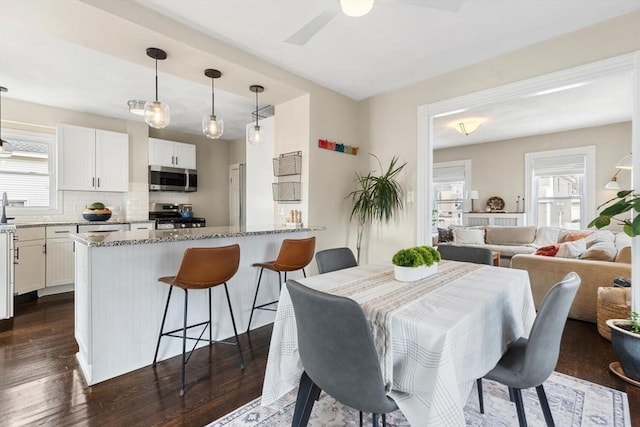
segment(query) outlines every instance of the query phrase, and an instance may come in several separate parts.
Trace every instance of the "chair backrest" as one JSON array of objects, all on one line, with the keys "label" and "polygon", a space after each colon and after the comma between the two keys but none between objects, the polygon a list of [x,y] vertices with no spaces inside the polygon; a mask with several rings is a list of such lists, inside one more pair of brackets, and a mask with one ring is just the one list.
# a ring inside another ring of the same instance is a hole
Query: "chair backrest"
[{"label": "chair backrest", "polygon": [[317,252],[315,256],[318,268],[319,274],[357,266],[357,262],[351,250],[346,247],[328,249]]},{"label": "chair backrest", "polygon": [[240,257],[240,248],[238,244],[228,246],[218,247],[186,248],[182,261],[174,282],[178,286],[185,288],[207,288],[225,283],[234,276],[238,269]]},{"label": "chair backrest", "polygon": [[293,304],[297,326],[298,346],[303,367],[306,373],[317,386],[342,403],[363,412],[384,413],[394,409],[386,395],[378,358],[367,320],[360,306],[354,301],[348,298],[331,295],[308,288],[293,280],[288,280],[286,284]]},{"label": "chair backrest", "polygon": [[436,248],[440,254],[442,259],[449,260],[467,262],[482,264],[493,265],[493,255],[491,250],[486,248],[482,248],[451,245],[440,245]]},{"label": "chair backrest", "polygon": [[307,266],[312,261],[315,249],[315,237],[309,237],[311,238],[299,239],[284,239],[280,248],[279,254],[273,265],[276,270],[281,271],[292,271],[299,270]]},{"label": "chair backrest", "polygon": [[539,309],[530,333],[524,356],[519,382],[522,388],[536,387],[544,382],[551,374],[555,368],[557,363],[562,335],[568,314],[581,282],[580,278],[574,271],[564,277],[562,281],[553,286],[547,293]]}]

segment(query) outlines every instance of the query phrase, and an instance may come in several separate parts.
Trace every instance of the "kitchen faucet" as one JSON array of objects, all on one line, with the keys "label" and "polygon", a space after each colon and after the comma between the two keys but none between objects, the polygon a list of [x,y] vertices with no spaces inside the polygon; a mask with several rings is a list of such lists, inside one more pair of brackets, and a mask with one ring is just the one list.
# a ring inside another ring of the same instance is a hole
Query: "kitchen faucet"
[{"label": "kitchen faucet", "polygon": [[7,193],[3,191],[2,198],[0,204],[2,207],[2,213],[0,219],[0,224],[7,224],[7,219],[5,210],[8,205]]}]

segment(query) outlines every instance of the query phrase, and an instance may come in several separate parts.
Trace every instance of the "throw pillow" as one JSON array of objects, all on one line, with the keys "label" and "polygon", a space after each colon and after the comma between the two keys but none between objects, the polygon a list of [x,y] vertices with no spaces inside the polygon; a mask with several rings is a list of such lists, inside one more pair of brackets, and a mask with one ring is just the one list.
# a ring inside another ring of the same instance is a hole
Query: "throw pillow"
[{"label": "throw pillow", "polygon": [[537,227],[533,226],[486,226],[486,240],[487,244],[502,245],[519,245],[532,243],[534,241]]},{"label": "throw pillow", "polygon": [[543,246],[545,247],[540,247],[535,253],[535,255],[549,256],[552,257],[556,256],[560,246],[560,244],[552,244],[554,245]]},{"label": "throw pillow", "polygon": [[442,228],[438,228],[438,242],[441,243],[449,242],[453,241],[453,230],[449,229]]},{"label": "throw pillow", "polygon": [[556,253],[556,257],[567,258],[577,258],[581,256],[586,250],[586,239],[579,239],[581,240],[572,241],[561,243],[558,252]]},{"label": "throw pillow", "polygon": [[590,231],[586,231],[582,232],[571,232],[566,234],[563,239],[562,242],[571,242],[586,238],[592,234],[594,232]]},{"label": "throw pillow", "polygon": [[469,229],[455,228],[453,231],[454,243],[467,244],[484,244],[484,230],[474,229]]},{"label": "throw pillow", "polygon": [[617,253],[616,247],[613,243],[605,242],[599,242],[594,244],[583,253],[580,257],[582,259],[596,260],[605,261],[614,261]]}]

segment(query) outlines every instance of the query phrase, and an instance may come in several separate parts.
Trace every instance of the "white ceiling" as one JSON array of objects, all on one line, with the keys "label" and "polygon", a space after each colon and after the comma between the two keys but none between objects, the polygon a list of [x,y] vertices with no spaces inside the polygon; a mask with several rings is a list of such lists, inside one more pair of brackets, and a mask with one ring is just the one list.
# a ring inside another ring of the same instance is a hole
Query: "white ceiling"
[{"label": "white ceiling", "polygon": [[[478,0],[454,1],[458,11],[445,10],[451,0],[377,0],[371,13],[361,18],[350,18],[336,11],[337,0],[294,1],[290,0],[142,0],[138,3],[313,81],[355,99],[361,99],[475,63],[640,9],[640,0]],[[0,85],[10,88],[5,97],[125,119],[132,119],[125,106],[128,99],[149,99],[154,95],[152,59],[135,62],[76,44],[48,34],[4,21],[0,27]],[[595,88],[578,99],[581,88],[555,94],[562,99],[548,96],[527,99],[520,105],[498,106],[472,113],[485,118],[480,130],[461,141],[466,143],[483,138],[502,139],[514,137],[514,129],[540,133],[558,130],[571,122],[573,127],[602,122],[621,121],[628,101],[613,97],[615,82],[612,87]],[[201,117],[210,112],[210,80],[204,76],[188,79],[164,72],[160,61],[160,99],[171,107],[172,116],[170,129],[199,134]],[[255,102],[251,92],[243,96],[216,89],[216,114],[225,120],[225,139],[242,138]],[[284,41],[321,13],[333,10],[334,16],[303,46]],[[587,115],[586,98],[601,106]],[[222,80],[236,77],[224,70]],[[0,2],[0,10],[10,7],[10,2]],[[554,108],[542,102],[549,99]]]}]

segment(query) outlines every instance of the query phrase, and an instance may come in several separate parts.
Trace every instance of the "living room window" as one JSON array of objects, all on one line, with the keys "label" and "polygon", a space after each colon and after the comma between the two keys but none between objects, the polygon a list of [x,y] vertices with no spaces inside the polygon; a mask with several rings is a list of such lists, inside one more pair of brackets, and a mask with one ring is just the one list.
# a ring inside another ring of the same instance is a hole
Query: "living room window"
[{"label": "living room window", "polygon": [[11,214],[38,214],[49,213],[57,207],[57,203],[55,183],[55,134],[8,129],[3,129],[2,136],[11,146],[14,153],[8,157],[0,157],[0,192],[6,192]]},{"label": "living room window", "polygon": [[470,160],[434,163],[433,168],[433,187],[434,211],[432,214],[432,228],[446,228],[452,225],[462,225],[462,214],[464,211],[465,194],[467,190],[470,177],[471,164]]},{"label": "living room window", "polygon": [[595,146],[531,153],[526,153],[525,158],[528,182],[527,186],[530,195],[529,202],[533,209],[527,209],[531,218],[530,223],[539,226],[553,226],[568,229],[578,229],[585,228],[589,218],[593,217],[593,208],[595,189]]}]

